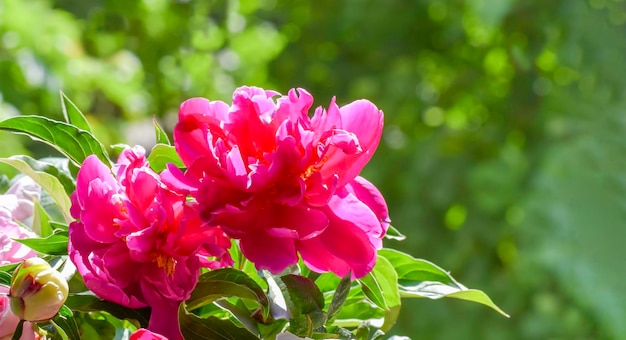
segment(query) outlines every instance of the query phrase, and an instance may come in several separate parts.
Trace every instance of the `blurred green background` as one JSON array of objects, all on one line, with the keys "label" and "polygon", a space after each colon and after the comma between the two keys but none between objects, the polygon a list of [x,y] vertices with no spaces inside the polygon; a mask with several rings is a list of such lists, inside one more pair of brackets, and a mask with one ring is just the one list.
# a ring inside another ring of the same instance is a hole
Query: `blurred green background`
[{"label": "blurred green background", "polygon": [[[106,143],[154,144],[151,118],[155,116],[171,131],[179,104],[188,97],[201,96],[228,101],[235,86],[254,85],[285,92],[294,87],[305,87],[316,97],[316,105],[327,105],[333,95],[341,105],[365,97],[385,111],[385,133],[377,154],[363,173],[386,195],[394,226],[407,235],[407,241],[386,243],[441,265],[467,286],[484,290],[513,317],[506,319],[485,307],[455,300],[407,300],[394,333],[421,339],[626,339],[626,228],[626,4],[623,0],[555,1],[529,0],[377,0],[315,1],[249,0],[231,1],[101,0],[0,0],[0,119],[19,114],[39,114],[55,118],[61,117],[60,89],[88,114],[97,136]],[[29,140],[1,133],[0,157],[24,152],[43,157],[51,151]]]}]

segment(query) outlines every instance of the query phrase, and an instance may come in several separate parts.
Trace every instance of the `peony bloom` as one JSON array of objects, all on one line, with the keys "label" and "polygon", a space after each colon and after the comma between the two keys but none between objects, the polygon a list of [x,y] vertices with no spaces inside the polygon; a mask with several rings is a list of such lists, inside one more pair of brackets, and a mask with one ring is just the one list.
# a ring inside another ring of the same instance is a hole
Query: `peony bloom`
[{"label": "peony bloom", "polygon": [[[100,297],[130,308],[153,307],[148,329],[172,339],[180,338],[177,320],[178,307],[180,302],[188,298],[196,284],[201,267],[218,267],[231,263],[226,250],[230,246],[230,242],[219,228],[208,226],[198,218],[197,211],[185,196],[169,189],[160,181],[159,176],[150,169],[145,159],[143,147],[124,150],[112,171],[94,156],[87,157],[78,173],[76,190],[72,196],[72,215],[79,220],[69,226],[69,255],[82,276],[87,287]],[[209,256],[222,258],[221,262],[209,261]]]},{"label": "peony bloom", "polygon": [[0,195],[0,265],[19,262],[26,258],[37,256],[37,253],[28,247],[18,242],[11,240],[13,239],[32,238],[37,237],[35,233],[19,226],[14,220],[24,222],[33,215],[33,199],[39,199],[40,191],[40,187],[30,178],[25,176],[16,181],[13,185],[4,195]]},{"label": "peony bloom", "polygon": [[369,182],[358,175],[373,154],[379,142],[383,126],[383,113],[369,101],[359,100],[339,108],[333,98],[328,109],[317,108],[312,118],[308,115],[314,98],[304,90],[291,90],[287,96],[253,87],[241,87],[234,92],[232,105],[200,98],[189,99],[181,105],[178,122],[174,131],[175,147],[187,168],[184,174],[172,165],[162,174],[164,181],[189,192],[201,204],[202,216],[209,224],[221,226],[228,235],[239,240],[244,255],[260,269],[268,269],[275,274],[298,262],[298,252],[308,267],[319,272],[330,271],[342,276],[351,271],[353,277],[362,277],[372,269],[388,225],[387,206],[380,192]]}]

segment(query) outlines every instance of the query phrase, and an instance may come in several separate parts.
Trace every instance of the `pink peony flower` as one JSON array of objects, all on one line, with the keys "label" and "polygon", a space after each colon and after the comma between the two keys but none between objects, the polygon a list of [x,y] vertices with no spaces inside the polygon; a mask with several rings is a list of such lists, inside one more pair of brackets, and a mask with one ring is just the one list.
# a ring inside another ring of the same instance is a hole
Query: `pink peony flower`
[{"label": "pink peony flower", "polygon": [[[207,226],[199,217],[192,203],[187,202],[186,197],[166,187],[149,167],[145,159],[143,147],[124,150],[113,170],[114,176],[110,169],[93,156],[86,158],[78,174],[76,190],[72,196],[72,215],[79,220],[69,226],[69,255],[83,278],[87,287],[100,297],[130,308],[153,307],[148,328],[171,339],[180,338],[177,319],[179,303],[188,298],[196,284],[201,266],[208,267],[220,267],[232,262],[226,251],[231,243],[219,228]],[[209,256],[221,258],[221,262],[208,260]]]},{"label": "pink peony flower", "polygon": [[11,239],[33,238],[38,236],[35,233],[27,229],[20,227],[15,221],[24,222],[33,215],[33,199],[39,199],[40,191],[40,187],[30,178],[25,176],[16,181],[4,195],[0,195],[0,265],[2,265],[19,262],[26,258],[37,256],[37,253],[28,247],[18,242]]},{"label": "pink peony flower", "polygon": [[190,193],[201,205],[202,217],[211,224],[221,226],[229,236],[239,239],[243,254],[260,269],[268,269],[275,274],[298,262],[298,252],[308,267],[319,272],[330,271],[342,276],[351,271],[353,277],[362,277],[372,269],[388,225],[387,206],[380,192],[369,182],[358,175],[373,154],[379,142],[383,126],[383,113],[367,100],[359,100],[339,108],[333,98],[328,109],[317,108],[311,119],[308,114],[314,98],[304,90],[291,90],[287,96],[253,87],[241,87],[234,92],[232,107],[223,102],[197,98],[189,99],[181,105],[178,122],[174,131],[175,147],[187,168],[184,174],[172,165],[162,175],[163,180]]}]

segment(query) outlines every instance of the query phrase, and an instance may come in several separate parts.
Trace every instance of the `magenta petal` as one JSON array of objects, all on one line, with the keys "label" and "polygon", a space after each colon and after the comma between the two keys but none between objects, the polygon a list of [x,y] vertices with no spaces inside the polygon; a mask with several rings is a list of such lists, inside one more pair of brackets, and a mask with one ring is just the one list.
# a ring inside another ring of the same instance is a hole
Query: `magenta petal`
[{"label": "magenta petal", "polygon": [[191,164],[195,158],[205,155],[210,154],[210,144],[209,135],[217,134],[219,136],[223,135],[222,127],[220,126],[220,122],[225,121],[227,116],[228,109],[228,105],[219,101],[211,102],[203,98],[193,98],[184,102],[181,106],[179,112],[179,122],[174,131],[175,147],[181,158],[186,165]]},{"label": "magenta petal", "polygon": [[325,178],[329,177],[333,174],[339,174],[339,186],[343,186],[356,177],[365,165],[371,158],[377,147],[381,138],[383,126],[383,113],[379,110],[370,102],[366,100],[358,100],[341,108],[342,124],[342,129],[356,135],[361,151],[355,154],[349,154],[340,148],[334,147],[330,147],[326,155],[328,158],[322,169]]},{"label": "magenta petal", "polygon": [[297,263],[298,259],[295,247],[294,242],[291,238],[280,238],[272,237],[262,232],[254,234],[249,234],[240,240],[240,245],[243,253],[251,262],[255,263],[257,270],[266,269],[275,274],[279,273],[289,266]]},{"label": "magenta petal", "polygon": [[389,218],[388,208],[384,198],[378,189],[370,182],[358,175],[353,181],[347,184],[345,188],[359,200],[369,207],[378,218],[381,223],[381,231],[375,236],[383,237],[386,231],[390,221]]}]

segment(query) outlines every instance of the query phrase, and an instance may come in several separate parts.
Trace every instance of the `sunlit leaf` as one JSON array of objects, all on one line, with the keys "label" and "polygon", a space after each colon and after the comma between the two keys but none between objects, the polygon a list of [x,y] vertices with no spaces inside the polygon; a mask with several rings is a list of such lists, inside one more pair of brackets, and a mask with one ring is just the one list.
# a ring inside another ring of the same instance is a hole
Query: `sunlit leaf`
[{"label": "sunlit leaf", "polygon": [[0,129],[20,134],[24,134],[29,136],[34,139],[39,140],[55,148],[70,158],[75,164],[80,165],[89,155],[94,154],[105,164],[110,164],[107,153],[102,144],[89,132],[67,123],[39,116],[29,116],[26,115],[13,117],[0,121]]},{"label": "sunlit leaf", "polygon": [[69,211],[71,206],[71,202],[58,178],[45,172],[37,171],[32,168],[23,160],[17,157],[12,157],[8,158],[0,158],[0,162],[8,164],[30,177],[46,191],[58,205],[67,222],[73,221]]},{"label": "sunlit leaf", "polygon": [[166,169],[168,163],[172,163],[176,166],[180,168],[184,168],[185,166],[179,156],[174,147],[169,145],[163,144],[156,144],[152,149],[147,159],[149,163],[151,168],[156,172],[160,172]]},{"label": "sunlit leaf", "polygon": [[409,255],[393,249],[384,249],[379,251],[379,254],[387,259],[394,267],[398,274],[398,280],[401,297],[423,297],[433,299],[438,299],[444,297],[450,297],[478,303],[485,305],[508,317],[508,315],[503,311],[482,291],[467,288],[458,282],[448,273],[439,267],[428,261],[414,258]]},{"label": "sunlit leaf", "polygon": [[158,144],[171,145],[169,138],[167,134],[164,130],[159,124],[155,116],[153,119],[153,123],[155,130],[156,143]]},{"label": "sunlit leaf", "polygon": [[88,132],[92,132],[91,128],[85,116],[71,100],[61,91],[60,94],[63,114],[66,122],[80,129],[84,130]]},{"label": "sunlit leaf", "polygon": [[34,204],[32,226],[32,230],[37,234],[42,237],[46,237],[52,234],[53,230],[50,226],[50,217],[45,210],[37,200],[32,201]]},{"label": "sunlit leaf", "polygon": [[391,225],[389,225],[387,231],[385,235],[385,238],[394,240],[401,241],[406,239],[406,236],[398,231],[396,228]]},{"label": "sunlit leaf", "polygon": [[18,239],[14,239],[14,241],[21,243],[40,253],[51,255],[67,255],[68,235],[67,231],[60,231],[43,238],[34,238]]}]

